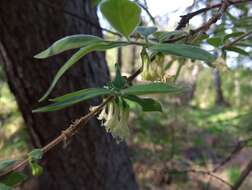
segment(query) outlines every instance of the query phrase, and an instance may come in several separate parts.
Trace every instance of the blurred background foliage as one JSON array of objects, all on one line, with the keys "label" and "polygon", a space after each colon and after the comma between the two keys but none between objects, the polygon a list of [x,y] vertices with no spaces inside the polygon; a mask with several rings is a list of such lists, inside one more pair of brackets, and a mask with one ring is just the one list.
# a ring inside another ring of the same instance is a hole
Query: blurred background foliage
[{"label": "blurred background foliage", "polygon": [[[184,63],[176,82],[188,86],[189,91],[178,96],[156,96],[163,104],[163,113],[142,113],[138,106],[131,104],[132,113],[130,123],[132,134],[128,142],[136,176],[141,188],[145,190],[172,189],[224,189],[228,187],[215,178],[188,170],[210,170],[217,166],[231,153],[239,141],[252,137],[252,62],[251,57],[252,37],[250,36],[236,44],[238,47],[247,52],[247,57],[241,53],[225,51],[226,65],[218,65],[218,73],[201,63],[188,60]],[[19,112],[14,98],[11,94],[4,75],[2,65],[0,65],[0,160],[7,158],[17,158],[24,154],[30,149],[28,135]],[[252,5],[242,4],[230,8],[220,22],[207,33],[211,37],[223,37],[234,32],[247,32],[252,30]],[[107,60],[113,77],[114,62],[118,62],[122,67],[124,75],[130,75],[140,66],[139,54],[140,50],[133,46],[128,48],[115,49],[107,51]],[[232,184],[240,176],[240,172],[252,156],[250,148],[251,143],[246,147],[227,164],[215,173]],[[195,19],[191,20],[190,24],[185,30],[199,26],[215,14],[217,9],[213,9]],[[202,0],[194,2],[190,7],[184,7],[184,14],[191,12],[210,4],[219,3],[219,1]],[[166,30],[174,30],[175,26],[163,22],[164,20],[169,21],[169,13],[166,18],[154,17],[158,22],[159,27]],[[167,71],[167,78],[173,80],[180,62],[175,60]],[[223,53],[220,48],[211,46],[206,40],[202,42],[205,48],[219,56]],[[252,179],[248,179],[241,189],[249,190],[252,185]],[[152,25],[148,15],[143,15],[143,25]],[[117,38],[104,32],[106,38]],[[167,57],[167,64],[171,64],[171,57]],[[219,77],[220,83],[216,82],[216,73]],[[146,6],[146,1],[137,1]],[[230,37],[230,42],[236,38]]]}]

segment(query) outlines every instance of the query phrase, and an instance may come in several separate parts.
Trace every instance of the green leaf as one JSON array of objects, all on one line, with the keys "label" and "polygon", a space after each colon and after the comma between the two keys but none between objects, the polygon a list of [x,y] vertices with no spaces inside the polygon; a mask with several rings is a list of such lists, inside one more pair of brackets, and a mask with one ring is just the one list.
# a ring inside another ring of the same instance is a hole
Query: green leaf
[{"label": "green leaf", "polygon": [[145,112],[156,111],[162,112],[162,108],[161,104],[157,101],[153,99],[149,98],[140,98],[136,96],[132,95],[127,95],[129,96],[125,96],[125,98],[131,101],[135,102],[141,106],[143,111]]},{"label": "green leaf", "polygon": [[69,106],[80,102],[85,100],[93,98],[99,96],[110,94],[112,92],[108,89],[102,88],[88,88],[90,89],[85,89],[71,93],[58,97],[54,99],[50,99],[51,101],[56,102],[47,106],[46,106],[33,110],[33,113],[40,112],[47,112],[59,110],[65,108]]},{"label": "green leaf", "polygon": [[126,42],[113,42],[103,41],[98,43],[98,42],[94,44],[90,44],[85,47],[82,48],[73,55],[58,71],[55,76],[49,88],[45,94],[40,98],[39,102],[40,102],[46,99],[53,89],[58,81],[67,70],[83,57],[87,54],[93,51],[104,51],[104,50],[116,47],[128,45],[130,45]]},{"label": "green leaf", "polygon": [[43,169],[38,163],[34,162],[30,162],[30,166],[32,171],[32,175],[35,176],[39,176],[43,173]]},{"label": "green leaf", "polygon": [[196,46],[189,45],[183,44],[155,44],[151,46],[148,48],[152,51],[159,52],[166,54],[169,54],[179,56],[183,56],[181,57],[195,59],[205,61],[208,63],[214,62],[213,61],[217,58],[211,54],[204,50]]},{"label": "green leaf", "polygon": [[60,102],[72,100],[72,101],[76,99],[77,101],[80,97],[82,100],[80,101],[82,101],[93,98],[99,96],[110,94],[112,92],[108,89],[104,88],[87,88],[89,89],[84,89],[70,93],[67,94],[53,99],[50,99],[50,101],[56,102]]},{"label": "green leaf", "polygon": [[235,52],[242,55],[249,56],[249,53],[242,49],[234,46],[226,48],[223,49],[226,50],[230,51]]},{"label": "green leaf", "polygon": [[96,36],[88,35],[71,35],[73,36],[68,36],[59,40],[52,44],[49,48],[42,52],[34,56],[34,57],[38,59],[42,59],[47,58],[51,56],[56,55],[65,51],[69,50],[83,47],[88,45],[93,44],[97,42],[103,41],[103,39]]},{"label": "green leaf", "polygon": [[9,186],[6,186],[5,184],[0,183],[0,190],[10,190],[13,189]]},{"label": "green leaf", "polygon": [[137,32],[142,35],[142,36],[147,37],[157,31],[157,27],[149,27],[139,26],[136,28],[136,32]]},{"label": "green leaf", "polygon": [[104,0],[100,5],[100,9],[102,14],[115,29],[122,34],[127,38],[128,38],[130,34],[134,31],[137,25],[139,24],[140,20],[141,8],[135,3],[128,0]]},{"label": "green leaf", "polygon": [[28,153],[30,154],[28,154],[31,160],[38,160],[42,159],[43,155],[43,153],[42,149],[34,149],[30,152]]},{"label": "green leaf", "polygon": [[2,180],[1,178],[1,183],[2,183],[8,186],[12,187],[26,180],[27,178],[28,177],[24,174],[20,172],[13,172],[3,178]]},{"label": "green leaf", "polygon": [[213,38],[208,38],[207,40],[208,44],[213,45],[211,46],[217,47],[221,46],[223,42],[222,43],[222,38],[218,37],[211,37]]},{"label": "green leaf", "polygon": [[121,93],[125,95],[144,95],[149,94],[166,93],[178,93],[183,91],[184,90],[183,88],[168,84],[164,83],[160,83],[156,82],[158,83],[143,84],[131,86],[125,89],[121,90]]},{"label": "green leaf", "polygon": [[114,81],[112,82],[113,86],[114,87],[118,89],[122,89],[125,85],[126,84],[126,80],[122,77],[119,64],[115,64],[116,75]]},{"label": "green leaf", "polygon": [[235,32],[225,35],[223,41],[225,42],[230,38],[232,38],[240,36],[244,34],[244,32]]},{"label": "green leaf", "polygon": [[187,32],[179,30],[178,31],[174,31],[168,32],[164,31],[160,31],[153,33],[153,36],[157,39],[158,39],[159,42],[163,42],[163,41],[167,40],[172,37],[176,38],[179,37],[186,35],[187,35]]},{"label": "green leaf", "polygon": [[16,160],[1,160],[0,163],[0,172],[2,172],[7,168],[16,162]]}]

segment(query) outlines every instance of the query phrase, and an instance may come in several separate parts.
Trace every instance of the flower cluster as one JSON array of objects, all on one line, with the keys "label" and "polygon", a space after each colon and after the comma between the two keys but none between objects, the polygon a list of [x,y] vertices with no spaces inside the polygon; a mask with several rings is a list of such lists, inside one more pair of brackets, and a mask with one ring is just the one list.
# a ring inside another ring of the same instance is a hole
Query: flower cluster
[{"label": "flower cluster", "polygon": [[143,71],[141,75],[143,80],[156,81],[164,81],[162,80],[165,74],[164,57],[163,55],[156,55],[156,57],[154,61],[152,62],[148,59],[145,60],[143,66]]},{"label": "flower cluster", "polygon": [[[127,139],[129,135],[128,121],[129,115],[129,109],[127,105],[120,104],[118,103],[114,100],[114,101],[109,102],[103,109],[97,118],[103,121],[102,125],[105,126],[106,131],[111,133],[114,138],[119,142],[124,139]],[[94,107],[90,108],[93,109]]]}]

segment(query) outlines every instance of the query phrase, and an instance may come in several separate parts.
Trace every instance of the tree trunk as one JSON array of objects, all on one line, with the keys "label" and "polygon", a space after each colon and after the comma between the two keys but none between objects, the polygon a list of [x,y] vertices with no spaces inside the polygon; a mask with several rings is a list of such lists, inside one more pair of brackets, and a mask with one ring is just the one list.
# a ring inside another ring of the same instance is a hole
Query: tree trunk
[{"label": "tree trunk", "polygon": [[[18,1],[16,0],[0,0],[0,60],[4,65],[9,85],[16,98],[19,107],[29,131],[32,142],[35,147],[39,147],[43,146],[53,139],[75,119],[83,115],[88,112],[90,105],[98,105],[98,99],[93,100],[88,103],[85,102],[67,109],[50,113],[32,114],[32,109],[38,107],[38,100],[47,89],[59,67],[66,61],[70,54],[66,53],[46,60],[35,60],[32,56],[46,48],[56,40],[64,36],[73,34],[84,33],[98,35],[102,35],[100,30],[93,26],[98,25],[98,21],[95,8],[92,8],[90,0],[56,0],[52,1],[48,0],[39,1],[33,0]],[[110,134],[106,134],[104,128],[99,126],[97,119],[93,119],[76,136],[71,139],[66,148],[59,146],[49,152],[44,156],[43,163],[45,167],[45,173],[39,179],[38,185],[31,189],[70,190],[135,190],[137,188],[126,144],[124,143],[117,145]],[[69,92],[83,88],[101,86],[109,79],[108,71],[103,53],[92,53],[83,59],[66,73],[57,85],[51,97],[62,95]],[[80,16],[78,19],[66,13],[66,10]],[[80,20],[81,17],[89,23]]]},{"label": "tree trunk", "polygon": [[213,71],[213,77],[215,92],[215,105],[218,106],[227,106],[229,105],[227,101],[224,98],[222,90],[222,86],[220,73],[218,69],[216,67]]}]

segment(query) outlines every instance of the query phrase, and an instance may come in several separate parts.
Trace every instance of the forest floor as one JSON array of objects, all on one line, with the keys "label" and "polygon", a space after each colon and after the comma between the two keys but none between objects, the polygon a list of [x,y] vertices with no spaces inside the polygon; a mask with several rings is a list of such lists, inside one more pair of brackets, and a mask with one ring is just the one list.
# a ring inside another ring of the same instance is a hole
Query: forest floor
[{"label": "forest floor", "polygon": [[[142,190],[183,190],[187,189],[200,190],[221,190],[230,189],[230,185],[234,184],[239,177],[242,171],[252,157],[252,149],[250,149],[251,142],[249,140],[246,147],[231,156],[231,160],[223,165],[222,163],[238,146],[242,139],[249,138],[251,132],[248,129],[251,124],[251,113],[241,112],[243,111],[228,108],[200,109],[188,106],[184,107],[179,107],[166,104],[170,108],[166,108],[162,114],[150,113],[138,115],[139,111],[136,111],[131,122],[131,126],[133,133],[132,137],[128,142],[134,166],[136,177]],[[240,190],[251,190],[252,184],[252,174],[245,182]],[[215,172],[211,171],[218,166],[222,166]]]}]

